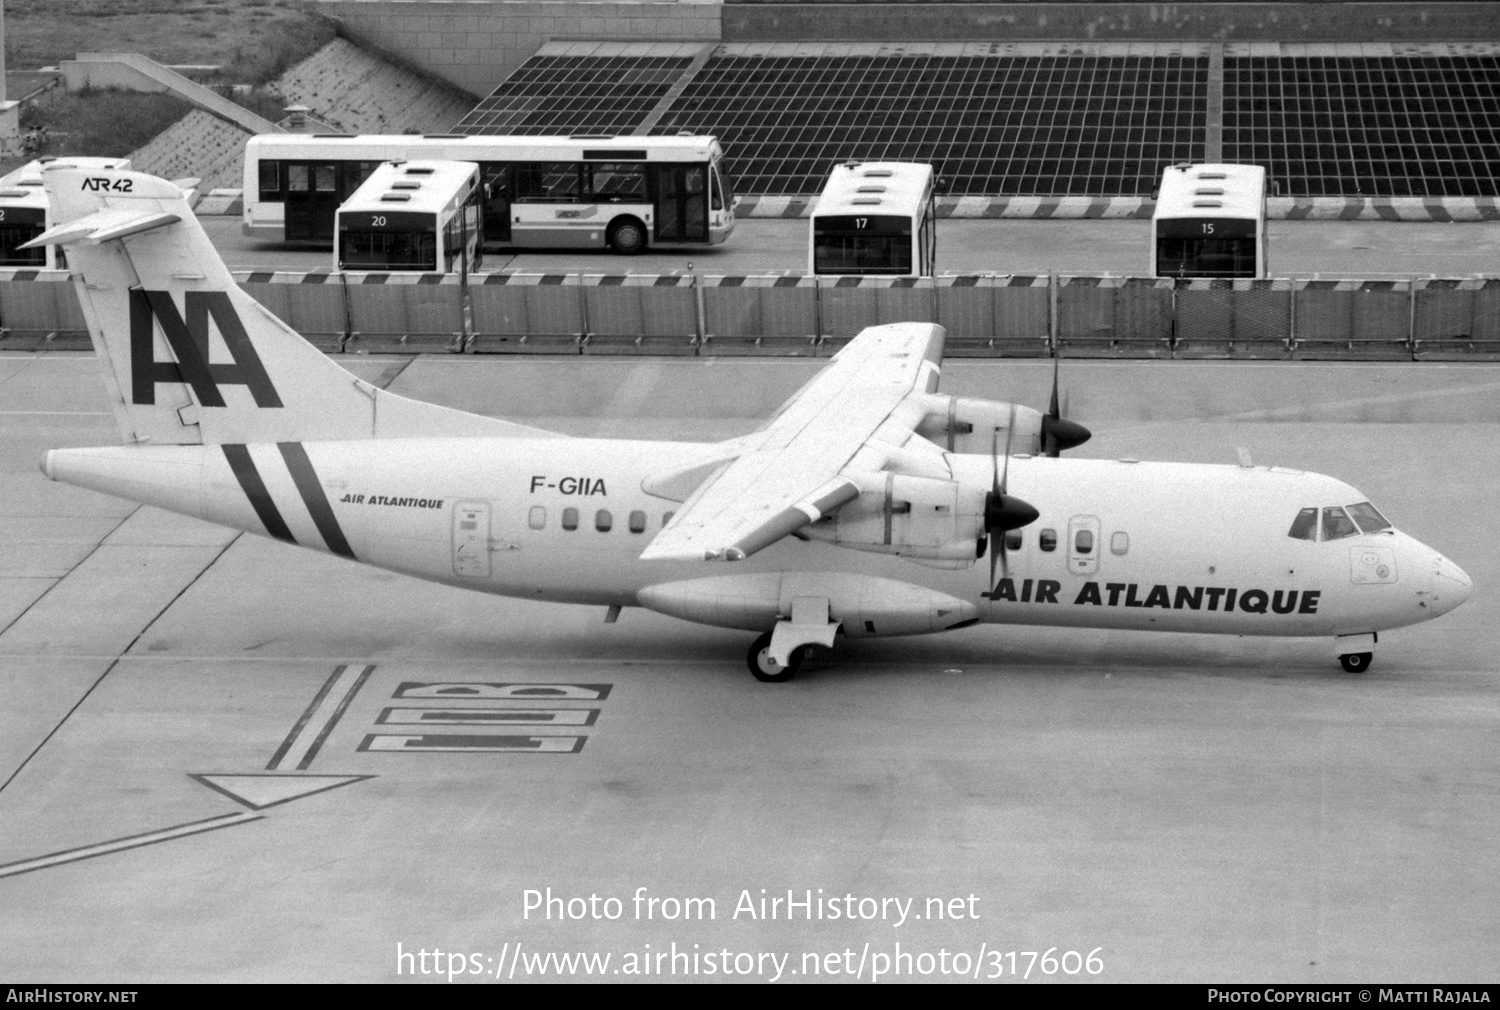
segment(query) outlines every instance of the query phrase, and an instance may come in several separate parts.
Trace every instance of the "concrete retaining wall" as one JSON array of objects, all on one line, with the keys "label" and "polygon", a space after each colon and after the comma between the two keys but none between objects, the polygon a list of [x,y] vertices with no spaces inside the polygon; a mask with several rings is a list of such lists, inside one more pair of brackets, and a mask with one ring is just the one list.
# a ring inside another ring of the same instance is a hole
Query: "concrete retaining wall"
[{"label": "concrete retaining wall", "polygon": [[544,43],[553,39],[598,39],[660,42],[719,41],[721,4],[662,0],[611,0],[607,3],[572,0],[317,0],[316,10],[336,20],[342,31],[355,40],[389,53],[443,79],[476,96],[487,96]]},{"label": "concrete retaining wall", "polygon": [[1485,3],[1165,3],[742,3],[726,4],[723,17],[723,40],[731,42],[836,41],[842,42],[1079,40],[1100,41],[1265,41],[1278,42],[1457,41],[1500,38],[1500,5]]}]

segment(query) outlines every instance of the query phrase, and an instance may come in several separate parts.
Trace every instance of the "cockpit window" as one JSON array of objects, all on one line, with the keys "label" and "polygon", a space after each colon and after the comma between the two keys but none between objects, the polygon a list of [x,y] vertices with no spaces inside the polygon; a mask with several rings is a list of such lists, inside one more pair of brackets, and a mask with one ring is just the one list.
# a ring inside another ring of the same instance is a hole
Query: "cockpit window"
[{"label": "cockpit window", "polygon": [[1317,541],[1318,521],[1318,508],[1302,508],[1293,522],[1288,534],[1292,538],[1313,541]]},{"label": "cockpit window", "polygon": [[1347,511],[1358,525],[1361,531],[1365,533],[1371,533],[1391,528],[1391,524],[1368,502],[1361,502],[1347,506]]},{"label": "cockpit window", "polygon": [[1357,535],[1358,530],[1343,508],[1337,507],[1328,507],[1323,509],[1323,540],[1332,540]]}]

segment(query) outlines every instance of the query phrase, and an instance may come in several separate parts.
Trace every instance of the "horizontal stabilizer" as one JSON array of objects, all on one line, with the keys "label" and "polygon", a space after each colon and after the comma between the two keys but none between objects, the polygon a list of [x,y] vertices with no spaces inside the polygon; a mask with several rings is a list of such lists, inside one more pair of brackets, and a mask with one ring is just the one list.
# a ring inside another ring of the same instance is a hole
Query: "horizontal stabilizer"
[{"label": "horizontal stabilizer", "polygon": [[178,223],[183,219],[176,214],[145,209],[140,210],[108,208],[52,228],[17,248],[26,249],[51,245],[71,245],[84,242],[96,244],[137,234]]}]

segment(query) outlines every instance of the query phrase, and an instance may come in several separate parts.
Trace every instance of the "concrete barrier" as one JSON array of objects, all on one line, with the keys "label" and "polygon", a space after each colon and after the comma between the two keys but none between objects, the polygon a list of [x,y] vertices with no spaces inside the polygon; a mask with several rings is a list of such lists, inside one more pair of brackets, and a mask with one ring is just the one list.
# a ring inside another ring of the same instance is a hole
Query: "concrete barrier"
[{"label": "concrete barrier", "polygon": [[1291,353],[1292,282],[1284,279],[1255,280],[1198,278],[1177,281],[1175,292],[1175,323],[1174,358],[1287,358]]},{"label": "concrete barrier", "polygon": [[86,349],[91,346],[86,324],[69,276],[65,271],[47,271],[30,269],[0,270],[0,350]]},{"label": "concrete barrier", "polygon": [[[933,278],[591,274],[473,274],[465,284],[457,275],[311,272],[238,272],[235,279],[264,307],[327,352],[428,351],[523,353],[827,356],[867,326],[906,321],[935,321],[947,327],[949,356],[1045,356],[1057,349],[1071,356],[1215,358],[1342,358],[1380,360],[1500,358],[1500,278],[1361,280],[1281,279],[1254,280],[1141,278],[1088,275],[945,275]],[[88,348],[86,325],[66,271],[0,270],[0,349]]]}]

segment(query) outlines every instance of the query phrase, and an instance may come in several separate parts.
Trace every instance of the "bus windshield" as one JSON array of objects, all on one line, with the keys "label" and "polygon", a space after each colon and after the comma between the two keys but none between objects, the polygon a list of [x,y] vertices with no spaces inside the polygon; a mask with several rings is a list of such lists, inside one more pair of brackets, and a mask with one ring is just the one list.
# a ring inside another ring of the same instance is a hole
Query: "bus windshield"
[{"label": "bus windshield", "polygon": [[346,229],[340,231],[341,268],[357,270],[437,270],[436,232],[432,230],[418,231],[406,231]]},{"label": "bus windshield", "polygon": [[1256,277],[1256,241],[1253,235],[1224,237],[1162,236],[1157,239],[1157,275],[1164,277]]},{"label": "bus windshield", "polygon": [[910,218],[872,215],[867,217],[833,216],[814,219],[814,273],[903,274],[912,274],[912,231]]}]

